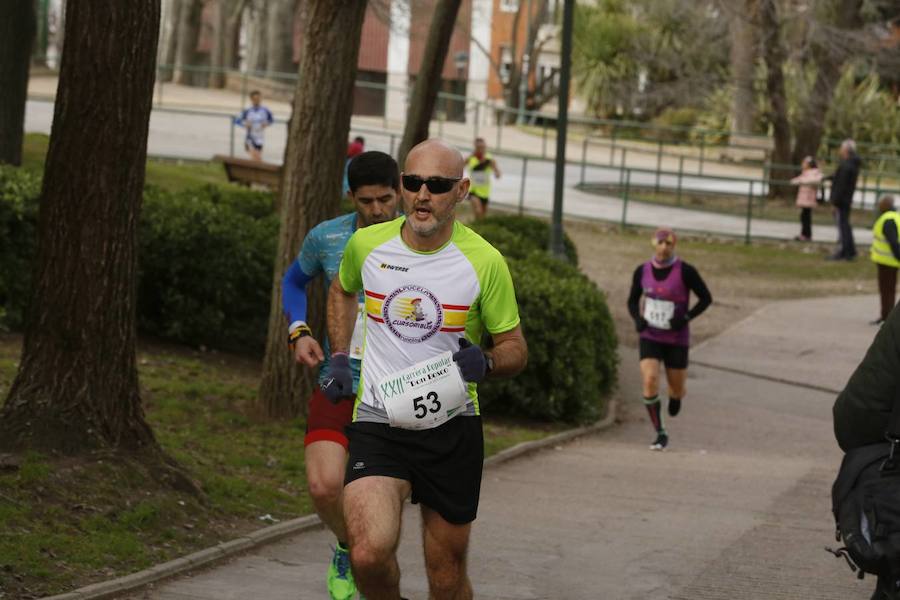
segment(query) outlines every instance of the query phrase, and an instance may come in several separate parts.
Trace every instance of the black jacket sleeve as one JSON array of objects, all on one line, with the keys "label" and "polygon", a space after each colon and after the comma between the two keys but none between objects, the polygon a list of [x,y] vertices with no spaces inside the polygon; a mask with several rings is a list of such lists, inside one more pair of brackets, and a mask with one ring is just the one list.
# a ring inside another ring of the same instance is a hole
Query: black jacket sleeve
[{"label": "black jacket sleeve", "polygon": [[900,373],[900,309],[895,308],[880,328],[862,361],[848,381],[845,388],[838,396],[833,407],[833,425],[836,438],[841,448],[846,451],[862,446],[882,442],[887,428],[894,403],[900,402],[898,380]]},{"label": "black jacket sleeve", "polygon": [[682,278],[685,285],[697,296],[698,302],[688,312],[689,319],[692,320],[704,312],[712,303],[712,296],[707,286],[695,268],[691,265],[687,263],[683,263],[682,268]]},{"label": "black jacket sleeve", "polygon": [[841,161],[837,169],[832,178],[832,183],[830,199],[834,206],[845,208],[851,206],[853,197],[855,191],[861,164],[859,157],[854,154],[846,159]]},{"label": "black jacket sleeve", "polygon": [[896,259],[900,261],[900,243],[898,243],[898,233],[896,223],[892,220],[886,220],[883,226],[883,232],[887,241],[891,248],[893,254]]},{"label": "black jacket sleeve", "polygon": [[633,320],[637,322],[640,318],[639,302],[643,290],[641,284],[643,265],[640,265],[635,271],[633,275],[632,284],[627,303],[629,312]]}]

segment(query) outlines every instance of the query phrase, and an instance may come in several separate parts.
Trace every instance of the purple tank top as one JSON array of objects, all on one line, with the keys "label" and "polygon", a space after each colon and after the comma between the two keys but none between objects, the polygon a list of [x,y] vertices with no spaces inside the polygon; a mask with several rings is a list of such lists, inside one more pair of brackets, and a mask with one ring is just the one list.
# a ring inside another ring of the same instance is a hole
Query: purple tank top
[{"label": "purple tank top", "polygon": [[[642,304],[642,315],[647,298],[674,303],[674,316],[684,316],[688,313],[689,295],[690,291],[684,283],[682,275],[682,261],[676,258],[668,275],[663,281],[657,281],[654,276],[652,262],[648,261],[643,266],[641,284],[645,300]],[[661,329],[650,325],[639,334],[641,338],[672,345],[689,346],[690,342],[689,324],[677,331],[666,329]]]}]

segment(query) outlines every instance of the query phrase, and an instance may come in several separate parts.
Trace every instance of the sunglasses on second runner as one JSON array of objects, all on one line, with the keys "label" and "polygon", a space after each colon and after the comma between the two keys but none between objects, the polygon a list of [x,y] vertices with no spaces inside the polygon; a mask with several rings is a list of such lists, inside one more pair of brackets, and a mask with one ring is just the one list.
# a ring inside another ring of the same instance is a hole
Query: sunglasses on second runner
[{"label": "sunglasses on second runner", "polygon": [[418,192],[424,183],[430,193],[435,194],[443,194],[452,190],[455,184],[461,180],[461,178],[449,178],[436,176],[425,178],[415,175],[407,175],[403,174],[402,179],[403,186],[407,191],[414,192]]}]

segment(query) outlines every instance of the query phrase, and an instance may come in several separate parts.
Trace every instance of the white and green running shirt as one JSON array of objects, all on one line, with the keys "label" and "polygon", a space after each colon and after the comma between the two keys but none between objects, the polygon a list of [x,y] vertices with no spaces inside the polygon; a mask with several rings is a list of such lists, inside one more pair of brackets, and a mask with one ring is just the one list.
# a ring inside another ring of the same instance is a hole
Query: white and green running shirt
[{"label": "white and green running shirt", "polygon": [[[354,412],[354,421],[390,422],[375,389],[375,384],[387,376],[445,352],[458,350],[460,337],[464,336],[474,344],[480,344],[484,329],[493,334],[510,331],[520,323],[513,284],[506,262],[500,253],[480,236],[459,222],[454,223],[451,239],[438,250],[421,253],[408,247],[400,237],[405,216],[389,222],[370,226],[353,233],[345,249],[339,272],[340,282],[345,291],[355,294],[364,289],[367,316],[362,370]],[[475,384],[469,384],[465,415],[480,415]]]}]

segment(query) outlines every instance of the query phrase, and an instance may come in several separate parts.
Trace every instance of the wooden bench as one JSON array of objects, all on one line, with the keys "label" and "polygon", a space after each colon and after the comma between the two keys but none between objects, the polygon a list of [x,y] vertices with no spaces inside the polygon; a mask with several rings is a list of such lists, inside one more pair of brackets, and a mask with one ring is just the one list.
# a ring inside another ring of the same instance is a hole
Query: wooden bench
[{"label": "wooden bench", "polygon": [[214,155],[213,160],[223,164],[229,181],[249,186],[253,183],[267,187],[277,194],[280,188],[282,172],[282,166],[271,163],[223,155]]},{"label": "wooden bench", "polygon": [[729,137],[730,145],[722,150],[720,157],[721,160],[730,161],[739,163],[748,160],[763,162],[767,160],[771,153],[774,147],[774,143],[770,138],[751,135],[743,135],[734,133]]}]

